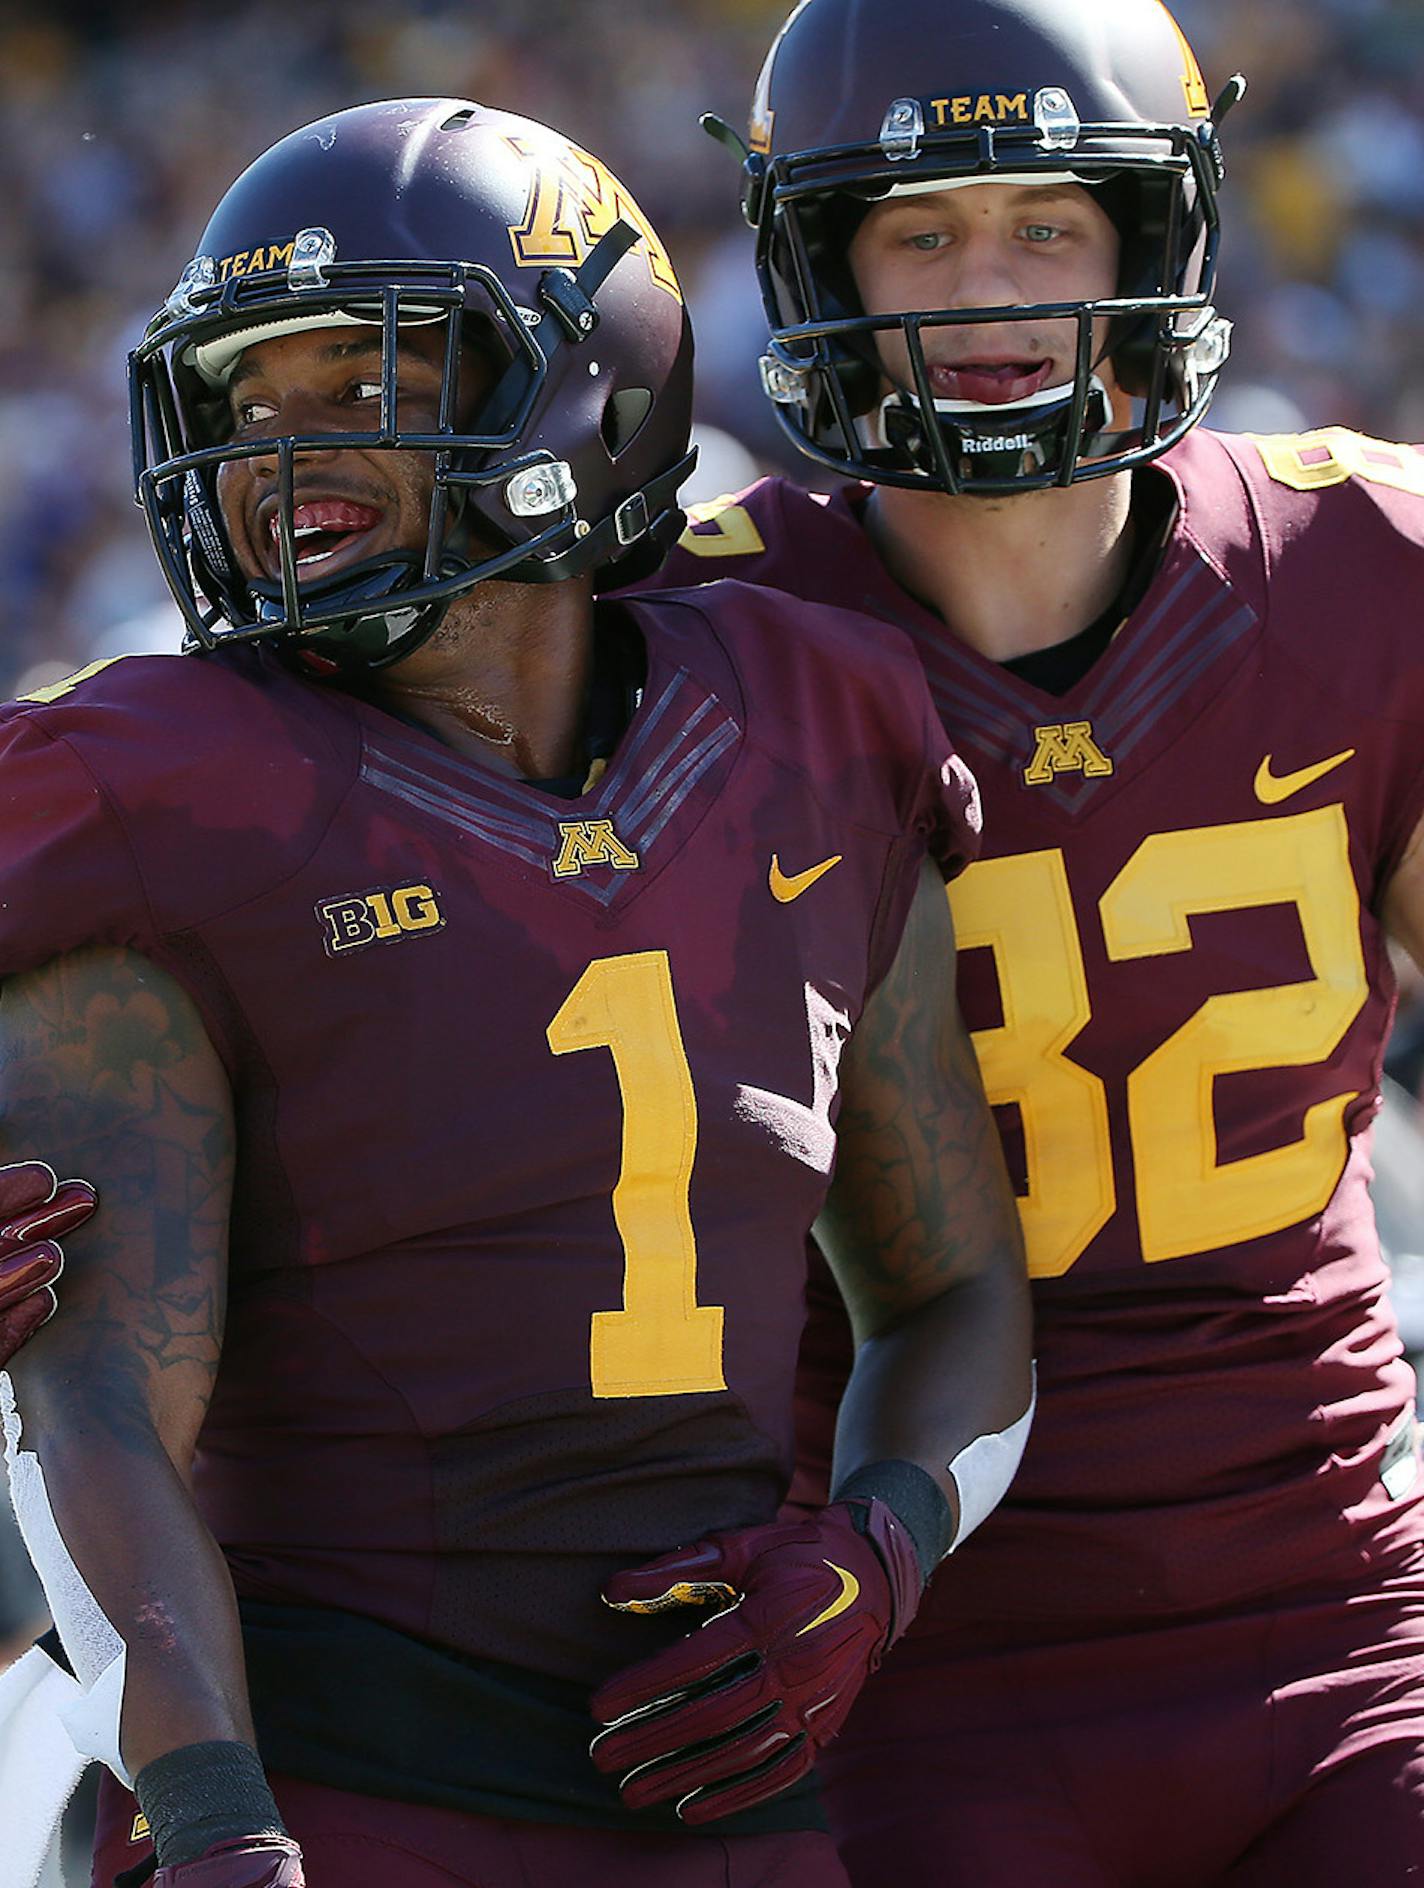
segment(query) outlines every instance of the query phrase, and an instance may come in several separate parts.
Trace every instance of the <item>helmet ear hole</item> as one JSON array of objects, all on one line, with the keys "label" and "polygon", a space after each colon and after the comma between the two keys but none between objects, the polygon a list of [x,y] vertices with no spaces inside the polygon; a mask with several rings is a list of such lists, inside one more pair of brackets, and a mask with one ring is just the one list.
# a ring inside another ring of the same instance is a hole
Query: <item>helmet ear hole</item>
[{"label": "helmet ear hole", "polygon": [[633,442],[642,429],[652,410],[654,399],[652,391],[646,388],[630,388],[614,393],[606,403],[601,421],[601,434],[611,459],[616,461]]}]

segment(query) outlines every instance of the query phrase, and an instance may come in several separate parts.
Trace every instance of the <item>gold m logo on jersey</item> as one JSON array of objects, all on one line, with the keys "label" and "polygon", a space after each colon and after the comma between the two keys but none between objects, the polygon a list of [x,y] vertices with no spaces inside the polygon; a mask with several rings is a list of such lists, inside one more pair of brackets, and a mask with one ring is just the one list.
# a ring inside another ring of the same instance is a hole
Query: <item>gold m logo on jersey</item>
[{"label": "gold m logo on jersey", "polygon": [[1059,773],[1081,772],[1089,778],[1112,776],[1114,764],[1094,739],[1091,721],[1084,721],[1035,727],[1036,748],[1030,764],[1025,768],[1023,778],[1027,785],[1047,784]]},{"label": "gold m logo on jersey", "polygon": [[560,821],[561,846],[552,866],[554,875],[560,878],[578,875],[591,865],[607,865],[618,871],[635,871],[640,865],[639,856],[624,845],[616,835],[611,820]]},{"label": "gold m logo on jersey", "polygon": [[396,942],[407,936],[440,929],[445,923],[435,891],[428,885],[418,884],[333,898],[317,904],[316,914],[323,927],[326,952],[333,956],[378,943]]},{"label": "gold m logo on jersey", "polygon": [[683,298],[670,257],[635,200],[599,160],[571,144],[554,153],[525,138],[509,137],[506,141],[528,164],[532,175],[523,222],[508,227],[516,261],[522,267],[577,267],[619,218],[629,223],[642,235],[641,249],[653,283],[681,303]]}]

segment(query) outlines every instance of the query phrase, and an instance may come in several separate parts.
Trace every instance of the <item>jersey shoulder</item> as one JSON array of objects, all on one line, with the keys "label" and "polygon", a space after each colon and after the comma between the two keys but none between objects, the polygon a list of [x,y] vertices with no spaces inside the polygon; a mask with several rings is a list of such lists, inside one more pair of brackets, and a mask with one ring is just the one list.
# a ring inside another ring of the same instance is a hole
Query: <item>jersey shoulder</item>
[{"label": "jersey shoulder", "polygon": [[287,694],[301,683],[276,680],[262,661],[160,655],[112,658],[0,708],[0,869],[12,890],[0,928],[0,971],[14,972],[86,944],[119,943],[140,947],[160,934],[186,929],[258,892],[325,822],[341,766],[318,716],[306,725]]},{"label": "jersey shoulder", "polygon": [[1390,558],[1392,571],[1416,567],[1424,546],[1424,450],[1414,445],[1379,440],[1338,426],[1293,435],[1230,435],[1199,429],[1164,462],[1177,476],[1188,524],[1206,538],[1231,540],[1242,527],[1257,539],[1269,579],[1283,568],[1344,556],[1357,576],[1366,555]]},{"label": "jersey shoulder", "polygon": [[[1221,559],[1249,562],[1257,588],[1245,594],[1264,622],[1260,687],[1263,713],[1300,728],[1329,729],[1335,748],[1355,754],[1359,789],[1382,881],[1388,877],[1424,812],[1424,641],[1413,600],[1424,586],[1424,450],[1333,427],[1295,435],[1233,436],[1203,433],[1192,456],[1184,506],[1187,531],[1206,532],[1206,544]],[[1237,532],[1242,499],[1255,552],[1242,560]]]},{"label": "jersey shoulder", "polygon": [[729,577],[799,594],[826,595],[825,582],[873,553],[845,503],[845,496],[811,492],[785,477],[765,477],[741,492],[690,507],[686,527],[674,551],[653,582],[656,587],[680,587]]},{"label": "jersey shoulder", "polygon": [[299,682],[270,658],[250,650],[211,657],[171,654],[120,655],[93,663],[54,683],[0,706],[0,729],[23,726],[71,744],[96,766],[105,761],[119,769],[108,783],[115,792],[181,770],[198,786],[209,775],[224,775],[245,754],[249,763],[270,763],[274,753],[296,746],[328,747],[319,718],[291,706],[317,687]]},{"label": "jersey shoulder", "polygon": [[1333,426],[1297,435],[1226,435],[1199,429],[1161,463],[1176,481],[1182,502],[1178,528],[1208,555],[1267,619],[1271,640],[1288,642],[1294,658],[1327,678],[1361,678],[1367,694],[1409,670],[1421,670],[1417,689],[1424,692],[1424,642],[1407,600],[1424,580],[1424,450],[1375,439]]},{"label": "jersey shoulder", "polygon": [[885,832],[917,827],[931,833],[933,848],[951,870],[975,856],[980,822],[977,786],[954,750],[933,705],[921,663],[907,635],[883,621],[731,579],[686,590],[660,592],[636,599],[651,633],[688,634],[688,618],[713,642],[734,677],[748,739],[809,779],[817,792],[835,796],[846,815]]}]

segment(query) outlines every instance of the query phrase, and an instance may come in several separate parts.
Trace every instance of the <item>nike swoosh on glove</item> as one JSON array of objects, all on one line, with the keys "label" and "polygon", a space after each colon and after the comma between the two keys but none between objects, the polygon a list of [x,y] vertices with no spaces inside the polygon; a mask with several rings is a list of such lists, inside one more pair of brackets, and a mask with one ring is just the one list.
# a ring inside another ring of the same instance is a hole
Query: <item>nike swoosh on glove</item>
[{"label": "nike swoosh on glove", "polygon": [[59,1182],[52,1168],[39,1160],[0,1166],[0,1369],[56,1310],[57,1301],[53,1287],[63,1268],[64,1258],[58,1238],[85,1223],[97,1209],[97,1194],[87,1181],[76,1179]]},{"label": "nike swoosh on glove", "polygon": [[216,1845],[192,1862],[171,1868],[160,1868],[152,1878],[152,1888],[306,1888],[299,1845],[289,1839],[272,1836],[233,1839]]},{"label": "nike swoosh on glove", "polygon": [[591,1700],[594,1718],[607,1727],[594,1738],[590,1752],[600,1772],[617,1778],[624,1803],[635,1810],[671,1801],[689,1826],[737,1813],[778,1793],[812,1769],[818,1750],[839,1731],[861,1686],[913,1617],[924,1585],[910,1532],[881,1501],[858,1499],[830,1505],[806,1519],[718,1534],[609,1581],[603,1598],[618,1610],[653,1613],[684,1605],[716,1605],[720,1610],[684,1640],[604,1684]]}]

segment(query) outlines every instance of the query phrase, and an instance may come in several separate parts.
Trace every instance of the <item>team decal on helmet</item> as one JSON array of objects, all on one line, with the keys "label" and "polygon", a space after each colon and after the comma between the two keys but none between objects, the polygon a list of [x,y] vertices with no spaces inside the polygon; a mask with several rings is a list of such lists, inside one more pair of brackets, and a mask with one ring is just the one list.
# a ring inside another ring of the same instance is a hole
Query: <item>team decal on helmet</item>
[{"label": "team decal on helmet", "polygon": [[642,252],[652,282],[681,304],[683,298],[671,258],[637,203],[601,161],[571,143],[564,143],[544,162],[539,147],[527,139],[510,138],[510,146],[529,161],[532,174],[524,217],[509,232],[516,260],[523,267],[579,264],[620,217],[643,236]]},{"label": "team decal on helmet", "polygon": [[[376,668],[400,659],[432,634],[452,602],[488,578],[545,583],[590,573],[601,588],[635,580],[654,568],[683,525],[675,493],[690,469],[692,337],[668,253],[628,192],[597,159],[535,122],[458,99],[408,99],[355,107],[292,133],[259,157],[223,197],[179,282],[129,360],[135,490],[194,648],[263,639],[296,646],[340,668]],[[284,334],[356,325],[380,331],[380,414],[374,429],[234,440],[227,383],[244,349]],[[435,471],[427,543],[350,562],[326,579],[298,567],[293,519],[295,482],[306,455],[342,450],[430,454]],[[279,578],[249,578],[239,570],[217,492],[221,468],[252,457],[276,462]],[[436,427],[404,431],[397,418],[397,334],[409,325],[439,332],[444,362]],[[489,380],[473,412],[459,394],[463,356],[477,348]]]},{"label": "team decal on helmet", "polygon": [[[755,92],[744,164],[744,210],[756,233],[756,264],[772,335],[762,381],[780,424],[799,448],[828,469],[888,484],[954,492],[1011,493],[1113,474],[1160,456],[1203,416],[1229,351],[1230,326],[1213,307],[1219,235],[1217,194],[1224,173],[1218,126],[1245,86],[1230,80],[1212,114],[1200,65],[1163,0],[1117,0],[1089,11],[1072,0],[911,0],[889,11],[872,0],[801,0],[773,42]],[[861,304],[846,258],[856,219],[883,198],[983,182],[1078,184],[1095,191],[1120,233],[1120,278],[1115,296],[1060,305],[907,310],[871,318]],[[1077,325],[1072,380],[1014,404],[987,407],[933,396],[923,337],[942,327],[1051,321]],[[910,365],[904,384],[888,384],[876,337],[899,328]],[[1099,372],[1107,358],[1134,413],[1123,431]],[[923,75],[953,75],[954,84],[924,86]]]}]

